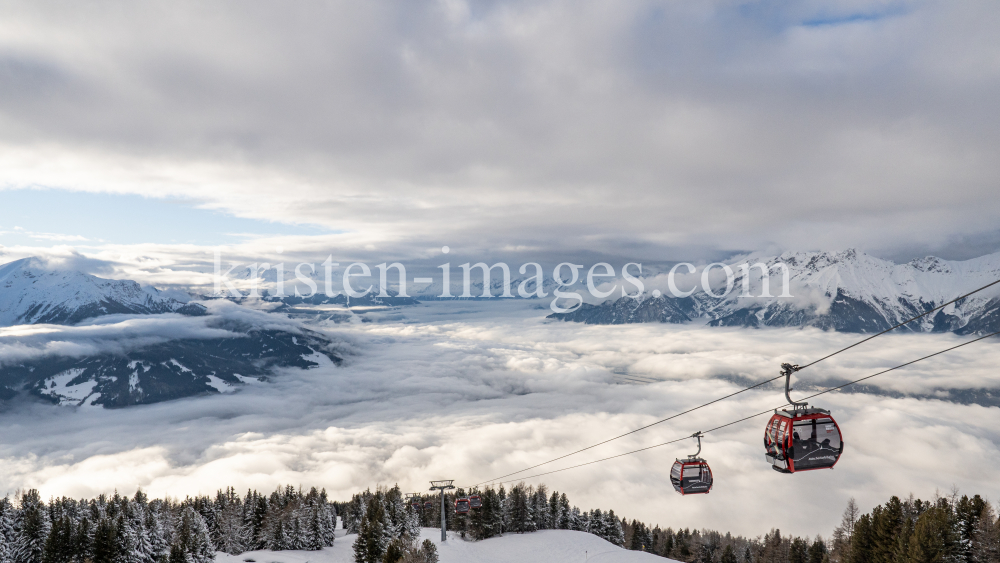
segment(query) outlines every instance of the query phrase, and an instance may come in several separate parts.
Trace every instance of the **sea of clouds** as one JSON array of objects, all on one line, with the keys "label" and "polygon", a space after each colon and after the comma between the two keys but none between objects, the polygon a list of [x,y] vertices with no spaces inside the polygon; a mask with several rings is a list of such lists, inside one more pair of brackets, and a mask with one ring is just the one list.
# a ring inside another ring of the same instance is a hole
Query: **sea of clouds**
[{"label": "sea of clouds", "polygon": [[[859,336],[808,329],[751,330],[663,324],[592,326],[546,320],[544,305],[520,300],[508,302],[438,302],[386,312],[360,312],[369,322],[309,323],[335,340],[345,365],[282,371],[270,383],[249,385],[235,393],[120,409],[68,408],[24,400],[4,404],[0,416],[5,432],[0,444],[0,490],[36,487],[45,495],[89,496],[116,490],[130,494],[139,486],[153,496],[209,493],[226,486],[270,490],[281,484],[325,487],[336,500],[363,488],[398,483],[406,491],[425,491],[429,479],[451,478],[464,487],[492,479],[622,433],[739,389],[739,382],[774,377],[781,362],[804,363],[857,340]],[[1000,457],[997,409],[915,398],[893,398],[871,394],[830,393],[815,402],[832,410],[843,430],[847,449],[834,470],[781,476],[764,461],[762,439],[766,416],[708,434],[702,451],[715,472],[716,486],[709,496],[679,497],[667,477],[673,458],[695,452],[693,440],[528,481],[565,492],[581,508],[612,508],[620,515],[666,526],[707,527],[757,536],[773,527],[799,534],[830,534],[850,496],[866,510],[893,494],[947,495],[952,487],[1000,499]],[[170,336],[216,337],[210,320],[167,315],[144,319],[115,318],[79,327],[14,327],[0,334],[0,360],[9,359],[14,341],[27,348],[79,345],[83,336],[96,351],[126,333],[140,339],[168,327]],[[940,388],[998,388],[1000,342],[986,341],[871,380],[885,390],[925,396]],[[782,390],[771,387],[742,395],[559,462],[514,477],[527,476],[671,440],[783,404]],[[827,381],[854,379],[958,343],[964,338],[949,334],[888,335],[799,373],[801,393]],[[215,316],[239,315],[295,329],[297,321],[221,303]]]}]

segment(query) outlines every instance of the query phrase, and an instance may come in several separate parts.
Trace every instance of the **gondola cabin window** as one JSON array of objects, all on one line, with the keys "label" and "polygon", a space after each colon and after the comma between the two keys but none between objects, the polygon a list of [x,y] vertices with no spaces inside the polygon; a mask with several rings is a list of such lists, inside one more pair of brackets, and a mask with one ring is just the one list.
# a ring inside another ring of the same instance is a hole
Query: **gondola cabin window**
[{"label": "gondola cabin window", "polygon": [[671,472],[671,478],[679,482],[681,478],[682,465],[678,463],[673,465]]},{"label": "gondola cabin window", "polygon": [[798,420],[794,423],[792,433],[792,448],[791,452],[796,470],[829,467],[833,466],[841,452],[841,438],[839,430],[833,420],[828,418],[812,418],[814,419]]}]

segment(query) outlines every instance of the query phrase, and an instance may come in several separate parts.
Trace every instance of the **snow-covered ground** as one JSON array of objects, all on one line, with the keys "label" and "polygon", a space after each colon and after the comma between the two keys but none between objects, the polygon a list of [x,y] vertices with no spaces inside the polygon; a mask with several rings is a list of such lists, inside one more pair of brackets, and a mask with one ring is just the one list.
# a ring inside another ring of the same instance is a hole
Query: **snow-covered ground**
[{"label": "snow-covered ground", "polygon": [[[547,530],[526,534],[512,534],[476,542],[463,540],[454,533],[449,533],[448,542],[440,542],[440,529],[422,528],[421,539],[431,539],[437,546],[441,563],[502,563],[517,562],[574,563],[592,561],[596,563],[615,563],[670,562],[675,561],[646,553],[622,549],[592,534],[565,530]],[[354,563],[352,544],[356,536],[343,536],[343,530],[338,530],[338,536],[333,547],[317,551],[255,551],[234,556],[218,552],[216,559],[217,563],[243,563],[250,560],[260,563]]]}]

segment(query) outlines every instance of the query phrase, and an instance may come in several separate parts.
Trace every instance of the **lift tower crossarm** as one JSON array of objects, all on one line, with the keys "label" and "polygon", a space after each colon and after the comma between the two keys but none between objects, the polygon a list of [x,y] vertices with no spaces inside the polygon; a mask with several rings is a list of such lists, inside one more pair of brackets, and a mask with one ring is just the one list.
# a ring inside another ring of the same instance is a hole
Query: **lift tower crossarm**
[{"label": "lift tower crossarm", "polygon": [[441,490],[441,541],[446,542],[446,523],[445,500],[445,490],[454,489],[453,484],[454,480],[439,480],[435,481],[430,481],[431,485],[430,490]]}]

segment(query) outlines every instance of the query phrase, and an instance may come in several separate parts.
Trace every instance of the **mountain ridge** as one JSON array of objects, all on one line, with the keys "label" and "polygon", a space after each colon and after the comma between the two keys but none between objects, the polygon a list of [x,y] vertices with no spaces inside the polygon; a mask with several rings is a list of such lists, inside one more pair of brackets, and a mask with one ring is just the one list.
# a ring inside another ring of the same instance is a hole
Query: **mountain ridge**
[{"label": "mountain ridge", "polygon": [[165,295],[154,288],[142,286],[135,281],[105,279],[78,271],[53,268],[35,256],[0,265],[0,326],[11,326],[29,324],[75,324],[85,319],[112,314],[154,314],[181,311],[187,303]]},{"label": "mountain ridge", "polygon": [[[651,289],[667,288],[666,275],[646,279],[647,291],[637,298],[624,297],[599,304],[584,304],[572,312],[551,314],[547,318],[591,324],[624,324],[644,322],[684,323],[700,320],[712,326],[764,327],[812,326],[834,331],[868,333],[883,330],[934,308],[1000,278],[1000,252],[965,261],[950,261],[930,256],[899,265],[853,249],[840,252],[788,252],[775,256],[752,255],[726,263],[734,270],[733,289],[721,297],[710,296],[701,288],[688,297],[676,297],[665,291],[655,297]],[[1000,284],[963,299],[900,329],[918,332],[954,332],[962,334],[1000,330]],[[757,268],[739,268],[741,264],[766,264],[771,274],[766,278],[770,297],[762,297],[764,284]],[[778,264],[788,267],[789,297],[782,297],[783,272]],[[726,280],[720,279],[709,287],[716,294],[721,293]],[[712,271],[723,279],[721,267]],[[750,290],[744,293],[744,282]]]}]

